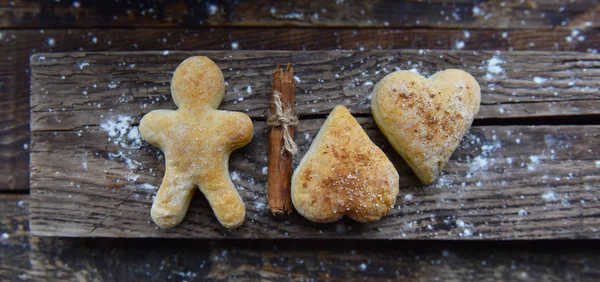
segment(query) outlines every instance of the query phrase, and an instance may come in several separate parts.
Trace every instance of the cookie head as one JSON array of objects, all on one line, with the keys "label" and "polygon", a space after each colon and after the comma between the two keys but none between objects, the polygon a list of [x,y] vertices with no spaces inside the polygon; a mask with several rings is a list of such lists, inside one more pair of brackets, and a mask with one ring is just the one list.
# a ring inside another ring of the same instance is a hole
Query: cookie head
[{"label": "cookie head", "polygon": [[174,102],[178,108],[183,109],[195,110],[205,108],[209,106],[215,109],[219,106],[224,95],[225,90],[224,79],[223,75],[219,67],[211,60],[203,56],[195,56],[187,59],[178,66],[173,76],[171,83],[171,92]]}]

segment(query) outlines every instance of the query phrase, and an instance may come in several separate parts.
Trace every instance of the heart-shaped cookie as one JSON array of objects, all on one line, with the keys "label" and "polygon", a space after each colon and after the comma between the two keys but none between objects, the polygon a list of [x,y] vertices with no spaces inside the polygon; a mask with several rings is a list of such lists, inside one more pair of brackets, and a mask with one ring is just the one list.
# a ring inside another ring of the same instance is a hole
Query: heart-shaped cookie
[{"label": "heart-shaped cookie", "polygon": [[374,88],[371,107],[374,118],[378,126],[396,150],[410,166],[423,183],[431,184],[439,174],[446,163],[471,125],[479,110],[480,98],[480,88],[476,80],[469,74],[461,70],[449,69],[435,74],[428,79],[411,71],[398,71],[390,74],[383,78]]},{"label": "heart-shaped cookie", "polygon": [[337,221],[346,215],[359,222],[371,222],[379,220],[392,208],[399,190],[399,176],[395,168],[384,153],[372,142],[356,120],[344,106],[337,106],[330,114],[294,173],[292,179],[291,193],[294,206],[299,213],[311,221],[324,223]]}]

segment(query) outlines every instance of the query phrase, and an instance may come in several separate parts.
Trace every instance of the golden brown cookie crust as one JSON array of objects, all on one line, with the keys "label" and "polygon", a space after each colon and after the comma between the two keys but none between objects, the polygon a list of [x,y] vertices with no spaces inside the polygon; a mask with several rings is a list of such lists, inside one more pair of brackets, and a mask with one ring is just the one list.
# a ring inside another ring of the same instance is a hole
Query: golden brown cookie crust
[{"label": "golden brown cookie crust", "polygon": [[165,155],[166,169],[164,177],[151,209],[151,215],[154,222],[162,228],[170,228],[179,224],[184,219],[196,186],[205,195],[219,222],[227,228],[235,228],[243,223],[245,216],[244,204],[229,176],[228,162],[231,152],[249,143],[253,134],[253,127],[250,118],[242,113],[216,110],[223,97],[225,89],[223,76],[218,66],[207,57],[190,57],[180,64],[174,74],[171,85],[172,97],[179,110],[156,110],[145,115],[140,124],[140,133],[147,142],[161,149]]},{"label": "golden brown cookie crust", "polygon": [[454,69],[449,69],[435,74],[428,79],[411,71],[398,71],[384,77],[374,88],[371,107],[375,121],[388,140],[410,166],[423,183],[428,184],[432,183],[439,174],[446,163],[471,125],[479,110],[480,100],[480,88],[476,80],[466,72]]},{"label": "golden brown cookie crust", "polygon": [[337,106],[331,113],[327,119],[294,173],[292,179],[292,201],[297,211],[311,221],[324,223],[337,221],[346,215],[359,222],[372,222],[378,220],[389,212],[395,202],[399,187],[399,177],[395,168],[384,153],[372,142],[359,124],[344,106]]}]

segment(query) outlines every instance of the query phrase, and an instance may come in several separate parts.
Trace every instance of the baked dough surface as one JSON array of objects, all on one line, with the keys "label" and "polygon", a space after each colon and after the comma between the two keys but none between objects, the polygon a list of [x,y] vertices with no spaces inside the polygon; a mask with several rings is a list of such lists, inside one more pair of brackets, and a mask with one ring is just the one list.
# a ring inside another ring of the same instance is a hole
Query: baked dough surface
[{"label": "baked dough surface", "polygon": [[219,222],[227,228],[235,228],[243,223],[245,216],[245,207],[229,176],[228,161],[232,151],[249,143],[253,134],[253,127],[250,118],[242,113],[216,110],[223,98],[225,90],[224,79],[221,71],[215,63],[206,57],[191,57],[182,62],[175,71],[171,84],[171,93],[178,110],[155,110],[144,116],[139,127],[142,137],[149,143],[161,149],[165,155],[166,169],[163,180],[152,206],[151,215],[154,222],[162,228],[170,228],[179,224],[184,219],[196,186],[205,195]]},{"label": "baked dough surface", "polygon": [[466,72],[454,69],[449,69],[435,74],[428,79],[411,71],[398,71],[390,74],[383,78],[374,88],[371,107],[374,118],[378,126],[396,150],[410,166],[423,183],[431,184],[439,174],[446,163],[471,125],[479,110],[480,100],[480,88],[476,80]]},{"label": "baked dough surface", "polygon": [[294,206],[299,213],[311,221],[324,223],[337,221],[346,215],[359,222],[372,222],[378,220],[389,212],[395,202],[399,187],[399,176],[395,168],[384,153],[372,142],[359,124],[344,106],[337,106],[330,114],[294,173],[292,179],[292,199]]}]

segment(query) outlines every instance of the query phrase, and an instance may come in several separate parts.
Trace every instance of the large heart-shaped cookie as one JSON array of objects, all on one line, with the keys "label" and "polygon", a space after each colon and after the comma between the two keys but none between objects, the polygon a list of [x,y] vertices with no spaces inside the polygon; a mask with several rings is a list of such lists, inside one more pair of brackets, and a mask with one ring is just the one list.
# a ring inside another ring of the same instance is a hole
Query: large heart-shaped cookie
[{"label": "large heart-shaped cookie", "polygon": [[476,80],[469,74],[461,70],[449,69],[435,74],[428,79],[411,71],[397,71],[386,76],[376,85],[373,93],[371,107],[374,118],[380,129],[388,139],[393,146],[410,166],[423,183],[430,184],[434,181],[468,129],[479,110],[480,98],[480,88]]},{"label": "large heart-shaped cookie", "polygon": [[372,142],[362,128],[346,108],[338,105],[330,114],[294,173],[292,179],[292,201],[297,211],[309,220],[316,222],[334,222],[346,215],[359,222],[372,222],[380,219],[392,208],[399,190],[399,176],[395,168],[384,153]]}]

